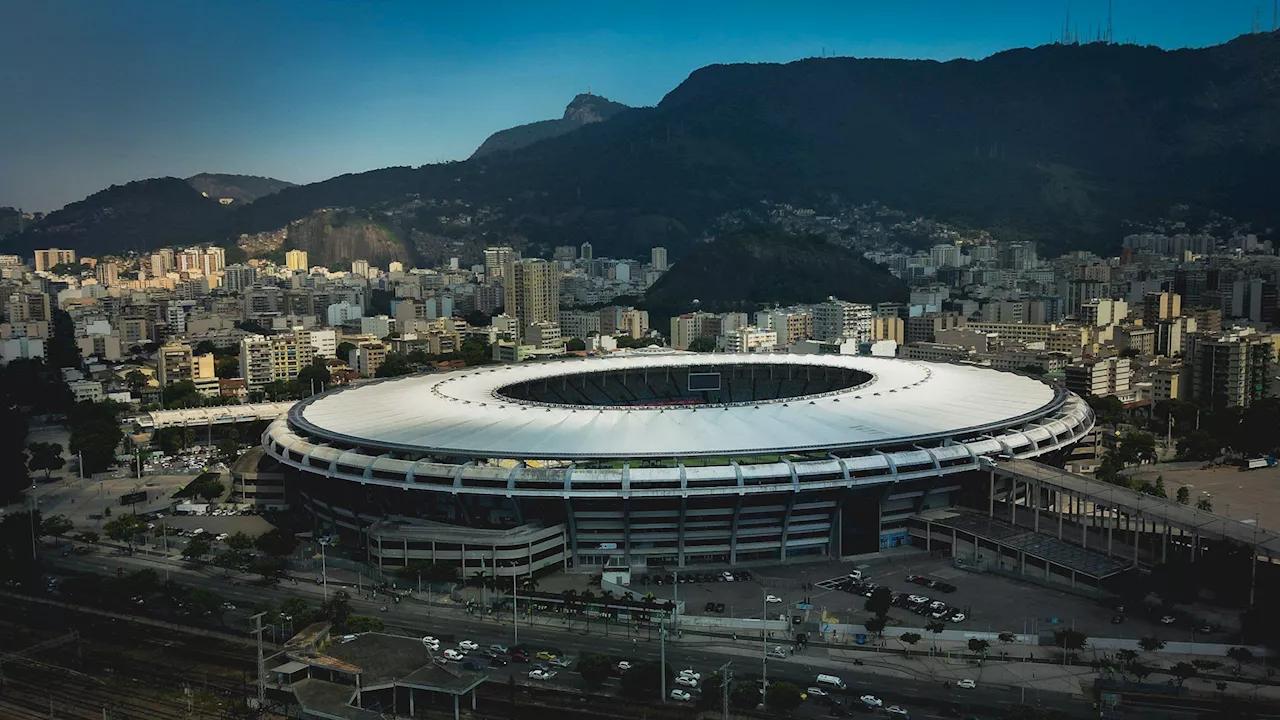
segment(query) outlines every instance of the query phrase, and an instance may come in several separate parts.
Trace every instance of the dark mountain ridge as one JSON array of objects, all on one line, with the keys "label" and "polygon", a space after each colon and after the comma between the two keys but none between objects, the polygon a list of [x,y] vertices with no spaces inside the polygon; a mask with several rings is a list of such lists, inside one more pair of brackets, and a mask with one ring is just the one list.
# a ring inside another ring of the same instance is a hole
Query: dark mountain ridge
[{"label": "dark mountain ridge", "polygon": [[238,203],[246,204],[265,196],[296,185],[293,183],[267,177],[231,174],[211,173],[201,173],[185,179],[185,181],[198,191],[213,199],[228,198]]},{"label": "dark mountain ridge", "polygon": [[584,125],[602,121],[630,108],[625,105],[594,94],[578,94],[569,104],[561,118],[535,122],[499,131],[489,136],[472,155],[473,159],[499,152],[517,150],[537,142],[568,133]]}]

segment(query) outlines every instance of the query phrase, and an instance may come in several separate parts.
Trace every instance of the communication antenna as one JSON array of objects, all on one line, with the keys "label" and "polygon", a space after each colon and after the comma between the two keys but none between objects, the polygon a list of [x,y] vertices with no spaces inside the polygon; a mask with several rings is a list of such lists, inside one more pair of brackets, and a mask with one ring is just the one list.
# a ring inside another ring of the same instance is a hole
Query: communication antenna
[{"label": "communication antenna", "polygon": [[1108,5],[1108,11],[1106,31],[1105,40],[1108,44],[1112,43],[1113,39],[1112,7],[1112,0],[1109,0]]}]

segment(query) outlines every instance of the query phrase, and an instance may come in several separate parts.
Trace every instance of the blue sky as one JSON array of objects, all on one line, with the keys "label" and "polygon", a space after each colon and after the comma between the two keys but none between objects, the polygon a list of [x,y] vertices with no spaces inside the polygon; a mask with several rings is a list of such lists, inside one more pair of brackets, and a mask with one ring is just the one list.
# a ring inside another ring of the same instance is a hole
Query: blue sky
[{"label": "blue sky", "polygon": [[[48,211],[115,183],[163,175],[186,176],[204,171],[265,175],[308,183],[346,172],[465,158],[494,130],[559,115],[575,93],[592,91],[630,105],[653,105],[698,67],[717,62],[782,62],[822,54],[936,59],[979,58],[1012,47],[1043,44],[1061,27],[1067,7],[1082,32],[1106,19],[1107,0],[961,2],[954,0],[803,2],[704,1],[700,2],[415,2],[336,0],[0,0],[0,204]],[[1168,48],[1217,44],[1248,30],[1261,4],[1264,27],[1271,24],[1271,6],[1263,0],[1114,0],[1114,35]]]}]

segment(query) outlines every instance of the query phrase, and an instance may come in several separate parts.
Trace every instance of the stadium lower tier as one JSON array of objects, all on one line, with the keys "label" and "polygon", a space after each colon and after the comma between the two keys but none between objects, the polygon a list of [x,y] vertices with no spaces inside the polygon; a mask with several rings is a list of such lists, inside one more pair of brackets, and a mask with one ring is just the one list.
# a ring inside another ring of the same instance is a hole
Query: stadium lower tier
[{"label": "stadium lower tier", "polygon": [[350,545],[367,546],[368,562],[391,569],[423,561],[458,565],[466,575],[481,571],[517,576],[548,567],[588,570],[613,562],[635,567],[729,566],[745,563],[866,554],[908,543],[907,520],[918,512],[965,502],[976,505],[985,503],[986,472],[971,471],[922,479],[838,489],[741,495],[615,499],[556,499],[408,492],[401,489],[294,474],[289,485],[297,490],[294,506],[306,512],[319,533],[337,533]]}]

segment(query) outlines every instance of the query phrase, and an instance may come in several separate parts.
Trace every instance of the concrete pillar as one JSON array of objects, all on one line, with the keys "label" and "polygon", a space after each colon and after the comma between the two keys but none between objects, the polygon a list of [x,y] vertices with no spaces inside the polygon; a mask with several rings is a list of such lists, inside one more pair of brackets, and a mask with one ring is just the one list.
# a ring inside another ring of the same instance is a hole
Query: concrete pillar
[{"label": "concrete pillar", "polygon": [[926,550],[931,552],[931,522],[926,519]]},{"label": "concrete pillar", "polygon": [[453,695],[454,715],[455,720],[460,720],[459,695]]},{"label": "concrete pillar", "polygon": [[1167,551],[1170,529],[1166,521],[1161,536],[1161,563],[1167,562]]},{"label": "concrete pillar", "polygon": [[1144,522],[1140,513],[1136,518],[1136,528],[1134,533],[1133,558],[1135,564],[1138,562],[1141,536],[1142,536],[1144,528]]},{"label": "concrete pillar", "polygon": [[410,717],[416,717],[415,700],[415,695],[413,687],[409,687],[410,692],[409,697],[410,713]]},{"label": "concrete pillar", "polygon": [[1010,514],[1009,519],[1010,523],[1016,525],[1016,509],[1017,487],[1017,479],[1010,477],[1010,490],[1008,496],[1009,510]]},{"label": "concrete pillar", "polygon": [[1032,509],[1034,516],[1033,524],[1035,532],[1039,533],[1040,515],[1042,490],[1039,484],[1035,483],[1034,485],[1029,485],[1030,492],[1034,494],[1034,501]]},{"label": "concrete pillar", "polygon": [[995,484],[995,476],[994,469],[989,469],[989,517],[994,517]]},{"label": "concrete pillar", "polygon": [[1107,553],[1109,557],[1112,553],[1113,525],[1119,520],[1118,513],[1116,515],[1115,522],[1106,522],[1107,530]]},{"label": "concrete pillar", "polygon": [[1063,499],[1061,491],[1054,491],[1055,505],[1057,509],[1058,517],[1058,539],[1062,540],[1063,534],[1063,524],[1065,508],[1063,506]]},{"label": "concrete pillar", "polygon": [[[1080,517],[1081,535],[1081,547],[1087,549],[1087,534],[1088,526],[1085,520],[1085,516],[1082,510]],[[1073,580],[1073,588],[1074,586],[1074,578]]]},{"label": "concrete pillar", "polygon": [[1073,589],[1076,584],[1076,573],[1074,570],[1070,570],[1070,585]]},{"label": "concrete pillar", "polygon": [[957,547],[958,537],[957,530],[953,527],[952,532],[951,556],[952,558],[956,557],[957,551]]}]

